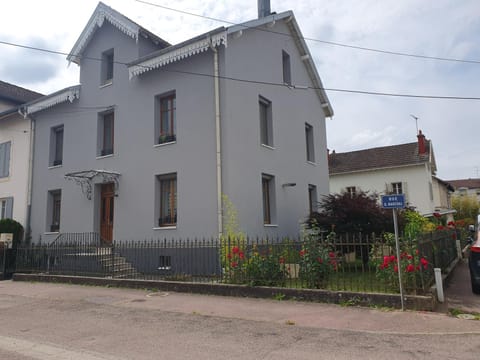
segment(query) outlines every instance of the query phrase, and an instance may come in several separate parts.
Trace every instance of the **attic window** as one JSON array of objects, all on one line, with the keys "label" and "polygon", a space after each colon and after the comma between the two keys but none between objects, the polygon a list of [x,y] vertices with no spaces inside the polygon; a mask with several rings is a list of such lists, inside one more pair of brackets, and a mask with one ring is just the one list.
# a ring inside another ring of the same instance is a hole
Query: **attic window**
[{"label": "attic window", "polygon": [[101,85],[104,85],[111,84],[113,79],[114,54],[114,50],[110,49],[102,53],[101,72]]},{"label": "attic window", "polygon": [[291,85],[291,72],[290,57],[288,53],[283,50],[282,51],[282,56],[283,76],[283,80],[284,84]]}]

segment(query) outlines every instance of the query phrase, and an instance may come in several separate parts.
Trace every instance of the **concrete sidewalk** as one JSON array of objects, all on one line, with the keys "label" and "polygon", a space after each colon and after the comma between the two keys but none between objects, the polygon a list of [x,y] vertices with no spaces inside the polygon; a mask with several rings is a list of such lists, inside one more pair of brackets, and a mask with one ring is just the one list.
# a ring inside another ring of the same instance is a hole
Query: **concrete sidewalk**
[{"label": "concrete sidewalk", "polygon": [[468,260],[464,259],[459,261],[447,285],[444,290],[446,303],[440,305],[437,310],[445,312],[449,309],[453,309],[463,311],[467,313],[480,313],[480,295],[474,294],[471,289],[470,275],[469,271]]},{"label": "concrete sidewalk", "polygon": [[336,305],[290,301],[213,296],[165,292],[152,292],[145,290],[123,289],[59,284],[4,281],[0,283],[0,308],[8,308],[8,298],[21,297],[22,301],[29,302],[39,299],[47,299],[71,302],[86,302],[106,306],[154,310],[176,313],[193,314],[204,316],[257,321],[304,327],[346,330],[361,332],[400,334],[473,334],[480,335],[480,321],[459,319],[440,313],[388,310],[370,308],[344,307]]}]

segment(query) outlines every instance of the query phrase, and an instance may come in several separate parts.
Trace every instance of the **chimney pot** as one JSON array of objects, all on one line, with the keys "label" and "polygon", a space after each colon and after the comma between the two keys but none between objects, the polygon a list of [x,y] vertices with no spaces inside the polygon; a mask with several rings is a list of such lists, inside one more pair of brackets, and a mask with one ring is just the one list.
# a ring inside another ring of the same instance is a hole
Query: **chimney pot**
[{"label": "chimney pot", "polygon": [[270,1],[271,0],[258,0],[258,19],[263,18],[270,15],[271,14]]}]

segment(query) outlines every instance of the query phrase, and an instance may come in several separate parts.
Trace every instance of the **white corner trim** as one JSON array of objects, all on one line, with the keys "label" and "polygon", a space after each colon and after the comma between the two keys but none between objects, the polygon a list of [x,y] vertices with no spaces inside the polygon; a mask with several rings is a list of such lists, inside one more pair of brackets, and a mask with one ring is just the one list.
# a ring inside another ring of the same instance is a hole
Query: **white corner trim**
[{"label": "white corner trim", "polygon": [[71,88],[53,95],[44,97],[43,100],[38,101],[31,105],[27,106],[25,110],[26,114],[31,114],[54,106],[61,103],[69,101],[72,103],[74,100],[79,98],[80,94],[80,87]]},{"label": "white corner trim", "polygon": [[139,26],[107,6],[101,3],[100,2],[95,11],[67,58],[69,62],[74,62],[78,64],[81,54],[88,43],[92,35],[96,29],[102,27],[105,19],[125,34],[133,38],[138,43],[138,36],[140,28]]},{"label": "white corner trim", "polygon": [[203,52],[207,50],[211,47],[218,47],[223,44],[227,48],[227,31],[222,32],[192,43],[189,43],[183,46],[150,59],[144,61],[138,64],[129,67],[129,78],[140,75],[148,71],[165,66],[166,65]]}]

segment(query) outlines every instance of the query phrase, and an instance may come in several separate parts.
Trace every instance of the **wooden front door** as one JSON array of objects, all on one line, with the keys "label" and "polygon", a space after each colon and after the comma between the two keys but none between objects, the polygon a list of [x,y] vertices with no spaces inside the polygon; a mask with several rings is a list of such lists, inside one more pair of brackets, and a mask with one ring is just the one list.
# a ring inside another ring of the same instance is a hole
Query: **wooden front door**
[{"label": "wooden front door", "polygon": [[100,214],[101,218],[100,227],[100,233],[102,241],[109,244],[113,241],[113,230],[114,208],[114,183],[109,183],[107,184],[101,184],[101,205]]}]

